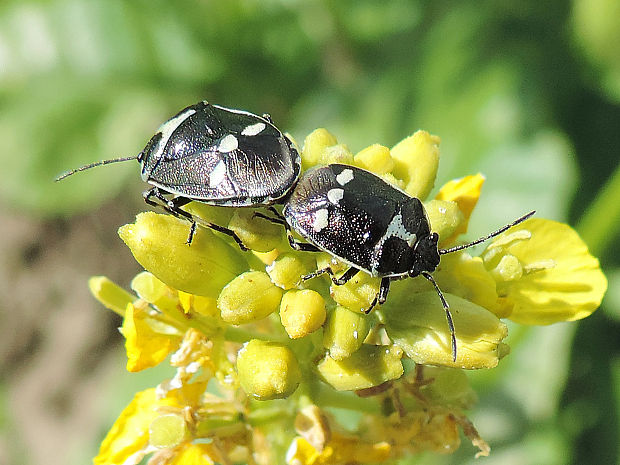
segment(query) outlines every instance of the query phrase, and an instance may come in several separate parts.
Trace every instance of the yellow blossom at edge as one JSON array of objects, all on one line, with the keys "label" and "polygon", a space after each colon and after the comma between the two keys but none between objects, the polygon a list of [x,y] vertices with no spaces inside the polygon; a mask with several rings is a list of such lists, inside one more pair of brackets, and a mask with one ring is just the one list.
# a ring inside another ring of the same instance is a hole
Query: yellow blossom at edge
[{"label": "yellow blossom at edge", "polygon": [[116,464],[131,465],[139,463],[146,453],[152,452],[148,447],[149,439],[149,427],[153,420],[159,416],[158,409],[162,407],[175,407],[180,409],[188,406],[195,407],[206,386],[206,383],[195,383],[185,386],[182,390],[171,391],[167,397],[161,399],[157,398],[156,389],[152,388],[136,393],[129,405],[121,413],[101,444],[99,453],[94,459],[94,465],[109,465]]},{"label": "yellow blossom at edge", "polygon": [[[585,318],[599,307],[607,287],[607,280],[600,268],[598,260],[590,254],[586,245],[575,231],[568,225],[550,220],[534,218],[516,226],[497,238],[490,244],[482,255],[488,269],[502,266],[501,258],[513,256],[517,259],[523,274],[516,279],[498,282],[498,294],[505,311],[509,312],[507,318],[519,323],[543,325],[563,321],[571,321]],[[530,238],[519,239],[502,246],[502,242],[513,237],[520,237],[524,234],[531,234]],[[494,276],[502,276],[495,271]]]},{"label": "yellow blossom at edge", "polygon": [[125,345],[127,356],[127,370],[131,372],[136,372],[159,364],[173,351],[178,347],[180,340],[178,336],[158,333],[154,331],[144,319],[139,317],[139,313],[131,302],[127,307],[122,328],[122,332],[126,340]]},{"label": "yellow blossom at edge", "polygon": [[442,187],[435,198],[437,200],[453,201],[457,203],[459,209],[463,215],[463,220],[450,238],[441,238],[445,241],[450,242],[458,235],[466,233],[470,216],[478,201],[485,178],[482,174],[478,173],[479,174],[466,176],[462,178],[449,181]]}]

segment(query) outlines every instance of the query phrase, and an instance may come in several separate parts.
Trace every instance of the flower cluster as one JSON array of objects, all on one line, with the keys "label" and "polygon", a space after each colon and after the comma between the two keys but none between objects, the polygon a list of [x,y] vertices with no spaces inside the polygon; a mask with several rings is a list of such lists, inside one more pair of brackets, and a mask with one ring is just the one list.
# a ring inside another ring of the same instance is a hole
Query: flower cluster
[{"label": "flower cluster", "polygon": [[[186,207],[195,217],[233,229],[251,252],[242,252],[229,238],[199,227],[190,246],[186,244],[189,224],[172,216],[149,212],[138,215],[135,223],[120,227],[119,234],[146,271],[133,278],[131,294],[101,276],[90,279],[91,292],[107,307],[122,315],[128,371],[140,371],[169,359],[176,376],[134,396],[103,441],[95,464],[137,464],[150,453],[149,464],[284,463],[299,465],[386,462],[411,453],[428,450],[447,454],[459,447],[461,430],[485,456],[490,451],[464,413],[476,402],[464,370],[494,367],[509,351],[505,318],[524,324],[545,324],[584,318],[599,306],[607,285],[598,263],[576,233],[569,226],[545,219],[530,219],[494,238],[478,257],[463,251],[445,255],[434,276],[452,308],[458,351],[455,361],[451,350],[451,336],[439,298],[430,283],[419,278],[394,282],[387,302],[368,315],[363,313],[379,290],[379,280],[361,272],[344,285],[335,286],[327,277],[304,281],[300,277],[328,265],[343,272],[346,266],[325,253],[296,252],[289,247],[283,229],[243,208],[231,209],[192,203]],[[369,170],[424,202],[432,230],[438,233],[442,249],[457,244],[464,233],[485,179],[478,174],[449,182],[430,200],[439,161],[439,139],[421,130],[390,149],[377,143],[354,155],[325,130],[319,128],[307,137],[301,152],[304,170],[316,164],[347,163]],[[343,421],[334,408],[356,411],[356,421]]]}]

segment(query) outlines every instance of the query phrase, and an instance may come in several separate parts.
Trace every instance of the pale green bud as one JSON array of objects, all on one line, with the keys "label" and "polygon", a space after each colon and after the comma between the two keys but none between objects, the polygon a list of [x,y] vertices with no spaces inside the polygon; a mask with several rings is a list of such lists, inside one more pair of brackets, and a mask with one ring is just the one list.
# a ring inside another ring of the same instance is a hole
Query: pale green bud
[{"label": "pale green bud", "polygon": [[351,311],[346,308],[338,305],[330,314],[325,329],[323,342],[326,349],[327,348],[332,359],[337,360],[341,360],[348,357],[360,348],[370,329],[367,316],[362,314]]},{"label": "pale green bud", "polygon": [[224,287],[218,298],[217,305],[221,312],[221,317],[225,322],[236,325],[243,324],[263,319],[278,309],[283,291],[272,283],[269,277],[266,273],[258,271],[249,271],[237,277]]},{"label": "pale green bud", "polygon": [[285,398],[292,394],[298,386],[301,380],[301,371],[297,360],[293,352],[285,345],[273,342],[268,342],[254,339],[246,343],[238,353],[237,364],[238,378],[242,387],[248,395],[259,400],[267,400]]},{"label": "pale green bud", "polygon": [[377,346],[365,344],[357,351],[347,358],[337,361],[327,355],[318,363],[317,368],[321,378],[335,389],[340,391],[365,389],[379,385],[387,381],[399,378],[403,372],[403,368],[401,360],[403,350],[393,346]]},{"label": "pale green bud", "polygon": [[318,292],[308,289],[306,290],[292,290],[285,293],[280,306],[280,315],[281,321],[288,335],[293,339],[301,338],[319,329],[324,323],[326,316],[325,302],[323,298]]},{"label": "pale green bud", "polygon": [[122,240],[128,245],[137,261],[160,280],[175,289],[198,295],[214,296],[218,294],[224,285],[240,273],[247,269],[247,264],[242,255],[209,230],[201,227],[197,228],[191,245],[186,244],[190,226],[188,222],[180,220],[170,215],[157,214],[152,212],[145,212],[138,215],[135,223],[122,226],[118,232]]}]

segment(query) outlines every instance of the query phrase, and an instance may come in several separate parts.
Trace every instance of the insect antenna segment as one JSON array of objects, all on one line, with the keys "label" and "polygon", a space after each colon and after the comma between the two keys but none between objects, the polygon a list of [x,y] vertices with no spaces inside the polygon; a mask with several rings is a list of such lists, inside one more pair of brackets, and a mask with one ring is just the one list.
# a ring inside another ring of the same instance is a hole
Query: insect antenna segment
[{"label": "insect antenna segment", "polygon": [[133,156],[129,157],[125,157],[113,159],[104,160],[88,164],[75,169],[70,170],[63,173],[54,179],[56,182],[60,181],[75,173],[87,170],[94,167],[105,165],[113,163],[122,162],[130,160],[134,160],[138,158],[138,156]]},{"label": "insect antenna segment", "polygon": [[495,231],[470,243],[457,246],[446,249],[439,249],[439,254],[441,255],[454,252],[468,248],[476,245],[486,241],[489,239],[494,237],[519,224],[534,215],[536,211],[531,211],[523,216]]}]

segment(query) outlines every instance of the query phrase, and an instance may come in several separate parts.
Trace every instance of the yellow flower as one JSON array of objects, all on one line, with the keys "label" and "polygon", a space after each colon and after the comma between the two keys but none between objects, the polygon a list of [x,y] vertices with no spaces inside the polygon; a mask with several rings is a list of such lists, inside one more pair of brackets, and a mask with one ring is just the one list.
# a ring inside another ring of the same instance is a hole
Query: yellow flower
[{"label": "yellow flower", "polygon": [[485,178],[482,174],[477,174],[450,181],[443,186],[435,197],[435,200],[455,202],[464,218],[458,227],[452,233],[451,237],[441,237],[444,244],[452,242],[458,235],[466,233],[469,219],[478,201]]},{"label": "yellow flower", "polygon": [[153,452],[156,448],[149,444],[149,429],[151,425],[161,414],[161,409],[182,409],[188,406],[193,407],[197,406],[200,397],[204,391],[206,384],[197,383],[183,389],[172,392],[164,398],[158,398],[154,387],[137,393],[118,418],[102,443],[98,454],[94,461],[95,465],[123,464],[127,465],[138,464],[146,454]]},{"label": "yellow flower", "polygon": [[173,351],[177,348],[181,337],[177,334],[167,334],[156,331],[149,323],[146,313],[147,306],[136,308],[131,302],[127,307],[122,328],[122,333],[126,339],[125,344],[127,355],[127,370],[131,372],[136,372],[159,364]]},{"label": "yellow flower", "polygon": [[550,220],[540,219],[530,219],[508,231],[494,240],[482,254],[485,266],[497,283],[497,288],[499,309],[497,313],[518,323],[543,325],[563,321],[570,321],[585,318],[599,307],[607,286],[607,281],[600,268],[598,260],[589,254],[587,247],[575,231],[567,225]]},{"label": "yellow flower", "polygon": [[[129,371],[137,371],[160,363],[168,357],[177,373],[157,387],[137,394],[105,438],[95,464],[136,464],[151,452],[153,464],[282,463],[283,446],[289,445],[286,462],[293,465],[378,463],[425,451],[451,453],[459,446],[461,430],[485,456],[490,450],[463,412],[477,401],[463,369],[493,368],[510,351],[505,342],[507,328],[500,317],[528,324],[543,324],[584,318],[599,306],[607,285],[598,263],[576,233],[566,225],[543,219],[529,220],[493,239],[479,257],[471,255],[471,250],[445,254],[433,275],[450,307],[458,347],[454,361],[446,313],[433,285],[423,278],[394,280],[387,301],[368,315],[363,313],[378,294],[380,279],[361,271],[344,285],[335,285],[327,276],[305,281],[301,277],[329,265],[338,276],[349,267],[327,253],[311,254],[290,249],[281,226],[254,216],[252,209],[230,209],[193,202],[184,207],[199,220],[231,228],[252,251],[242,252],[232,239],[200,226],[188,246],[189,224],[167,214],[143,213],[118,233],[148,272],[139,273],[131,283],[134,296],[102,277],[90,279],[91,291],[103,304],[124,317],[122,331],[126,339]],[[427,199],[434,186],[439,160],[439,138],[421,130],[390,148],[375,144],[354,154],[324,128],[307,135],[301,153],[303,169],[326,163],[350,163],[371,171],[409,194],[423,200],[431,229],[440,235],[440,249],[467,242],[463,238],[485,179],[480,173],[446,183],[433,199]],[[342,428],[328,407],[342,407],[359,411],[359,427]]]}]

